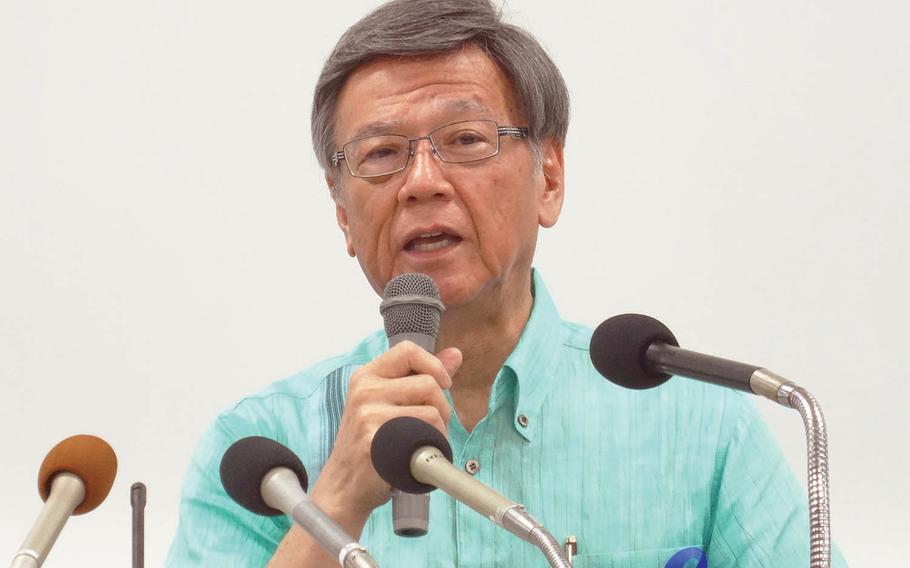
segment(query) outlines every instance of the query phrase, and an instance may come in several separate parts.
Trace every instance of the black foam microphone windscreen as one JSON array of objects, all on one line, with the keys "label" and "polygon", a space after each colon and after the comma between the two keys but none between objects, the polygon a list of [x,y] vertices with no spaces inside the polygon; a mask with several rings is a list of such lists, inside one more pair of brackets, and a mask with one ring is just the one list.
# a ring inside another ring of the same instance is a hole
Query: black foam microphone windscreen
[{"label": "black foam microphone windscreen", "polygon": [[269,506],[263,499],[261,491],[262,480],[274,468],[283,467],[288,468],[296,474],[304,491],[308,488],[308,477],[304,466],[296,454],[280,443],[265,437],[251,436],[239,440],[231,445],[225,453],[220,463],[220,475],[223,486],[232,499],[248,510],[257,514],[268,516],[275,516],[286,514]]},{"label": "black foam microphone windscreen", "polygon": [[444,435],[430,424],[413,417],[404,416],[390,419],[378,429],[371,444],[371,459],[374,467],[382,479],[394,488],[413,494],[419,494],[431,492],[436,487],[419,482],[412,474],[410,467],[411,458],[418,449],[425,446],[437,448],[451,462],[453,458],[451,447]]},{"label": "black foam microphone windscreen", "polygon": [[678,347],[679,343],[669,329],[656,319],[640,314],[623,314],[607,319],[596,328],[590,341],[590,356],[593,364],[599,373],[612,382],[624,387],[639,390],[659,386],[671,378],[670,374],[659,372],[650,368],[646,359],[647,348],[655,341]]}]

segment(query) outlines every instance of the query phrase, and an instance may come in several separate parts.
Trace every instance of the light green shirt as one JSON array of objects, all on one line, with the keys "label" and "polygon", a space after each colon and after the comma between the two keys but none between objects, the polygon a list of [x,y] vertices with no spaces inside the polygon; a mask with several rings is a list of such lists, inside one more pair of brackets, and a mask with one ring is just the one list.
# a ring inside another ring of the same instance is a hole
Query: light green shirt
[{"label": "light green shirt", "polygon": [[[603,379],[592,366],[588,353],[591,329],[561,320],[538,272],[534,272],[534,309],[518,344],[495,379],[487,415],[469,434],[453,414],[448,433],[457,467],[473,459],[480,464],[475,478],[522,504],[560,541],[573,534],[580,544],[575,568],[808,567],[807,495],[790,470],[750,398],[741,393],[680,378],[648,391],[625,390]],[[387,350],[386,336],[379,331],[343,356],[329,359],[242,401],[219,416],[200,442],[184,482],[178,530],[166,566],[260,567],[266,564],[290,526],[288,517],[260,517],[241,508],[226,495],[219,480],[219,463],[224,452],[234,441],[249,435],[267,436],[291,448],[306,465],[312,486],[333,448],[351,372]],[[538,550],[440,491],[431,493],[430,534],[419,538],[401,538],[393,535],[390,503],[373,511],[359,539],[383,568],[468,568],[545,568],[549,565]],[[803,436],[799,418],[794,418],[794,436]],[[838,553],[833,566],[847,566]]]}]

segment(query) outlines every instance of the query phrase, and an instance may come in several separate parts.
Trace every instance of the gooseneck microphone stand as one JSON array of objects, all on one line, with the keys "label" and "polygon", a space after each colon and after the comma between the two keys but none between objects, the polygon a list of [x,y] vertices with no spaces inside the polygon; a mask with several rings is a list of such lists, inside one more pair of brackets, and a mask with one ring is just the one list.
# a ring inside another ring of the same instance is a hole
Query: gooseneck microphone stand
[{"label": "gooseneck microphone stand", "polygon": [[827,431],[824,416],[820,406],[814,396],[802,387],[765,369],[758,369],[753,374],[751,381],[753,390],[758,394],[763,394],[759,389],[768,388],[767,396],[773,392],[776,396],[776,401],[783,406],[797,410],[803,419],[807,440],[808,501],[810,530],[810,568],[830,568],[831,562],[830,511]]},{"label": "gooseneck microphone stand", "polygon": [[758,367],[690,351],[666,344],[657,343],[647,347],[647,357],[657,371],[680,375],[751,392],[769,399],[785,407],[797,410],[803,419],[807,440],[807,455],[810,563],[810,568],[831,568],[831,542],[827,430],[821,407],[813,395],[794,382],[764,368]]},{"label": "gooseneck microphone stand", "polygon": [[680,348],[675,336],[664,324],[646,315],[629,313],[611,317],[599,325],[592,335],[590,346],[591,361],[600,374],[619,386],[641,390],[659,386],[676,375],[763,396],[785,407],[797,410],[803,419],[807,438],[808,472],[809,568],[831,568],[831,542],[827,430],[824,417],[819,404],[809,392],[795,383],[764,368]]}]

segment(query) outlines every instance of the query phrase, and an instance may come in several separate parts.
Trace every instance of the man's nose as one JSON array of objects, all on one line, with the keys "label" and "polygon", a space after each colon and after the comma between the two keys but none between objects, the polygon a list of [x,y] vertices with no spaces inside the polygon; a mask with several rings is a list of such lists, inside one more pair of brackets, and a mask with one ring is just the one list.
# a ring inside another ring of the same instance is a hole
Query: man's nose
[{"label": "man's nose", "polygon": [[429,139],[419,139],[412,142],[410,149],[412,153],[404,182],[399,192],[399,201],[414,201],[431,198],[449,198],[454,190],[446,175],[443,163],[436,153]]}]

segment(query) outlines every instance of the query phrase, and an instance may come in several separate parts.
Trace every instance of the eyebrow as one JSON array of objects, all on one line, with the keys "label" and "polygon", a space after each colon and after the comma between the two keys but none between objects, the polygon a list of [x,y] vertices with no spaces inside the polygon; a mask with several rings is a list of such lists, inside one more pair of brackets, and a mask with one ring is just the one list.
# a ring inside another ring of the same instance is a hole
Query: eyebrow
[{"label": "eyebrow", "polygon": [[475,98],[471,98],[467,99],[460,99],[447,102],[443,110],[448,113],[475,112],[491,115],[491,110],[484,104]]},{"label": "eyebrow", "polygon": [[[460,99],[449,101],[444,105],[442,110],[446,114],[457,114],[469,112],[473,112],[488,116],[492,116],[492,111],[484,104],[477,99],[473,98],[467,99]],[[395,133],[395,129],[400,128],[400,122],[396,120],[379,120],[367,124],[360,128],[351,136],[350,140],[357,140],[366,137],[385,134]]]},{"label": "eyebrow", "polygon": [[351,138],[351,141],[370,136],[382,134],[387,134],[394,130],[400,123],[398,121],[388,120],[381,120],[372,122],[358,129]]}]

